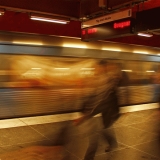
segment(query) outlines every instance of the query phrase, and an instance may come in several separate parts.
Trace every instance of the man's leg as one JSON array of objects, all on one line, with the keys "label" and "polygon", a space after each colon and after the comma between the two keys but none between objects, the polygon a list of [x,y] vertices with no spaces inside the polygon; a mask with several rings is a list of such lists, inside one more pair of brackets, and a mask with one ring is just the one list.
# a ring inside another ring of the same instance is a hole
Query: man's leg
[{"label": "man's leg", "polygon": [[97,150],[98,144],[99,134],[97,132],[93,133],[93,134],[89,136],[89,142],[87,150],[85,155],[84,160],[94,160],[95,154]]},{"label": "man's leg", "polygon": [[107,152],[112,150],[113,149],[117,148],[118,146],[118,142],[117,141],[115,132],[113,128],[105,128],[107,129],[103,129],[101,133],[102,133],[102,135],[109,144],[109,145],[110,146],[106,147],[105,151]]}]

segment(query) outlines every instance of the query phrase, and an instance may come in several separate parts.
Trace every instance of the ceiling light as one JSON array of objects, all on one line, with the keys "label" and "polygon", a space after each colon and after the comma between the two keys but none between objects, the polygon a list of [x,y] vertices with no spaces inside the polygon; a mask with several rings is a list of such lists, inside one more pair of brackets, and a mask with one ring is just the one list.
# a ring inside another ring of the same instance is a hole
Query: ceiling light
[{"label": "ceiling light", "polygon": [[85,45],[73,44],[65,44],[67,43],[63,44],[63,47],[67,47],[76,48],[87,48],[87,46]]},{"label": "ceiling light", "polygon": [[31,12],[30,19],[35,20],[49,22],[55,23],[66,24],[70,22],[69,19],[64,18],[60,17],[56,17],[45,15],[43,15],[32,13]]},{"label": "ceiling light", "polygon": [[132,72],[132,70],[122,70],[120,71],[128,72]]},{"label": "ceiling light", "polygon": [[43,43],[39,42],[35,43],[37,42],[24,42],[18,41],[14,41],[12,43],[16,44],[20,44],[24,45],[22,44],[27,45],[43,45]]},{"label": "ceiling light", "polygon": [[147,70],[149,71],[145,71],[148,72],[156,72],[152,70]]},{"label": "ceiling light", "polygon": [[112,48],[102,48],[102,50],[114,51],[119,52],[122,50],[120,49],[118,49],[114,48],[116,49]]},{"label": "ceiling light", "polygon": [[142,51],[133,51],[133,53],[144,54],[148,54],[148,52]]},{"label": "ceiling light", "polygon": [[0,9],[0,15],[4,15],[5,10],[4,9]]},{"label": "ceiling light", "polygon": [[140,32],[136,35],[141,36],[148,37],[152,37],[154,35],[149,33],[144,33]]}]

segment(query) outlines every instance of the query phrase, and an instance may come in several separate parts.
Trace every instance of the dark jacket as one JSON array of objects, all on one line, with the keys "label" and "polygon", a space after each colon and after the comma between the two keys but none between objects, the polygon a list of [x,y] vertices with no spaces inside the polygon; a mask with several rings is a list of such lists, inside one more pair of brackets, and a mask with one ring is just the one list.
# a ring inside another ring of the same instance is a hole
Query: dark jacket
[{"label": "dark jacket", "polygon": [[102,114],[102,118],[105,129],[106,128],[113,124],[113,123],[119,116],[119,109],[117,91],[116,93],[118,83],[117,78],[116,80],[115,77],[110,79],[108,81],[98,88],[97,86],[96,90],[100,90],[97,92],[93,92],[93,94],[88,97],[83,106],[83,112],[92,117],[100,113]]}]

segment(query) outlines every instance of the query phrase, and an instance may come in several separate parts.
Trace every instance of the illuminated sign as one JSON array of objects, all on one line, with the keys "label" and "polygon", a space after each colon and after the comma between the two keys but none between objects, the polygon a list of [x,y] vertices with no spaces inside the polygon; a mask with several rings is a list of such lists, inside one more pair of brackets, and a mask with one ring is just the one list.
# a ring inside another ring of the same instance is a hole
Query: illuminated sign
[{"label": "illuminated sign", "polygon": [[121,36],[124,36],[133,34],[135,31],[135,19],[131,18],[127,18],[123,19],[107,23],[102,24],[92,27],[82,29],[81,34],[81,40],[84,41],[90,41],[106,39],[113,38]]},{"label": "illuminated sign", "polygon": [[113,28],[114,26],[114,29],[127,27],[131,25],[131,21],[126,21],[124,22],[114,23]]},{"label": "illuminated sign", "polygon": [[91,34],[96,33],[97,32],[97,28],[93,28],[86,30],[82,30],[82,35]]}]

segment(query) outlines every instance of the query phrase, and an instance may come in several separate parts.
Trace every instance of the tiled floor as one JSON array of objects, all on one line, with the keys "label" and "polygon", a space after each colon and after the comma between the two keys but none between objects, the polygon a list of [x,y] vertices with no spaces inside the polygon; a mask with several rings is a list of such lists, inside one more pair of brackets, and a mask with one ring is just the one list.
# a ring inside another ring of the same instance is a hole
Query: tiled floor
[{"label": "tiled floor", "polygon": [[[70,121],[55,122],[31,125],[21,126],[9,128],[0,128],[0,160],[61,160],[63,154],[64,156],[66,152],[68,156],[65,160],[82,160],[85,154],[88,144],[88,137],[94,133],[102,127],[101,121],[101,117],[97,117],[77,127]],[[109,132],[114,130],[119,145],[110,152],[105,153],[104,151],[107,144],[104,140],[100,134],[99,137],[99,143],[95,158],[95,160],[160,160],[160,142],[159,138],[160,134],[160,113],[158,109],[149,109],[151,110],[140,111],[122,114],[115,124],[107,130]],[[96,123],[91,123],[94,121]]]}]

